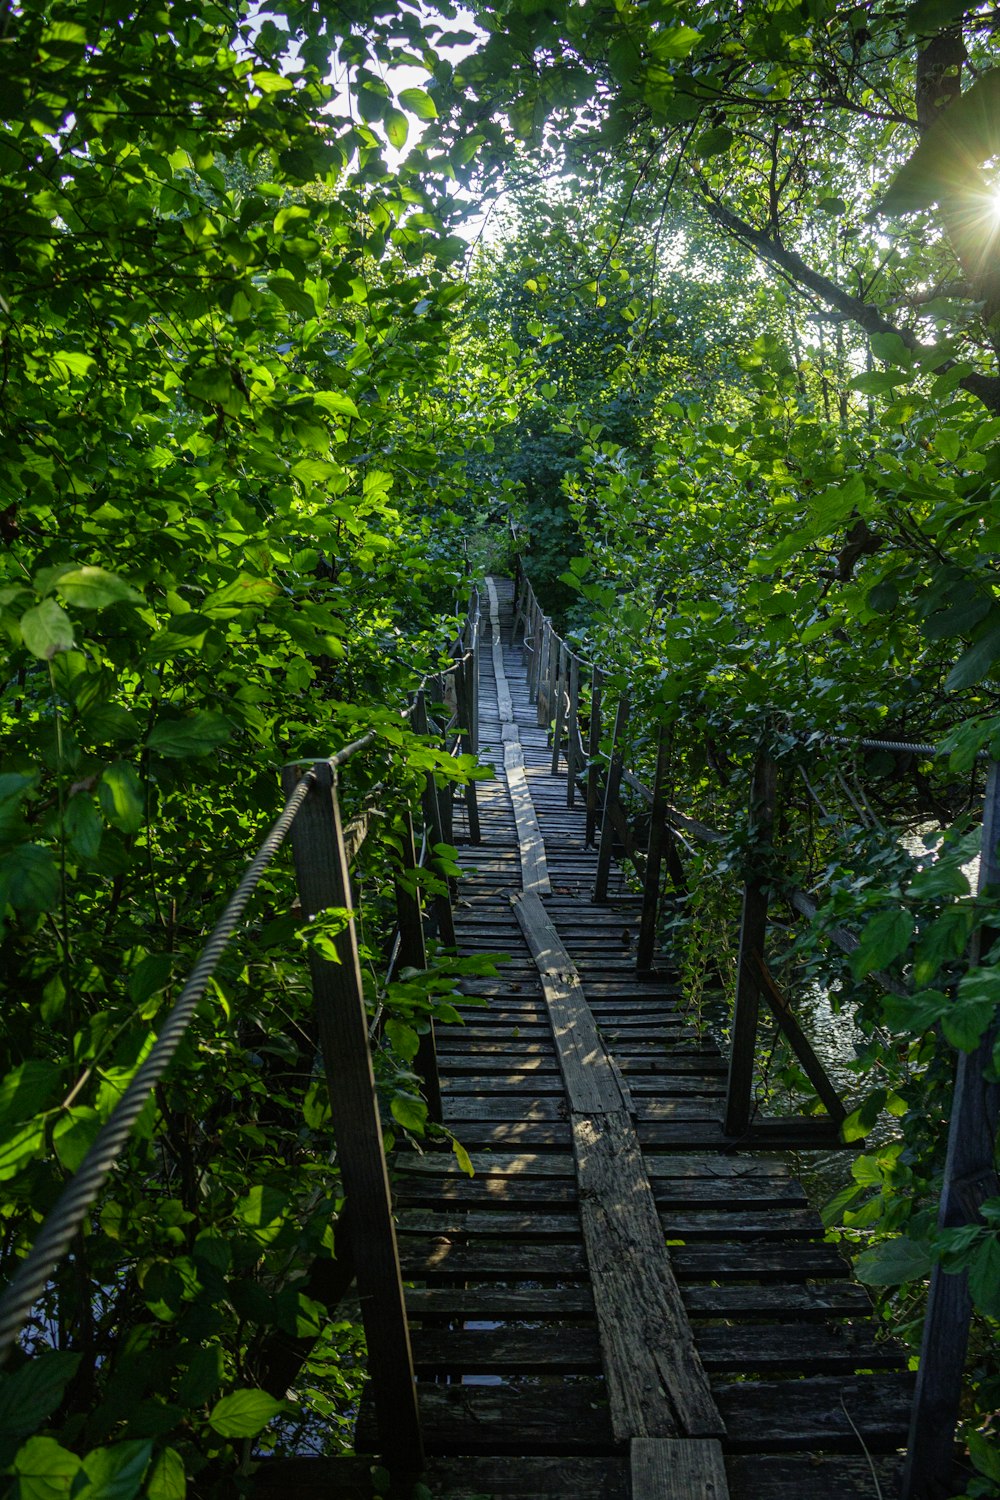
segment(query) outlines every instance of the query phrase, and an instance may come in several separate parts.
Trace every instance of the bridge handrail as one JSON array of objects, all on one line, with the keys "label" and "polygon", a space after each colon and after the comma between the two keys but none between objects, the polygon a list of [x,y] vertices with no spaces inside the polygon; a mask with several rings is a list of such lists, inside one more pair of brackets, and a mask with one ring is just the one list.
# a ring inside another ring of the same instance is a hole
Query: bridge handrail
[{"label": "bridge handrail", "polygon": [[[291,835],[304,916],[332,907],[352,911],[348,871],[373,825],[369,808],[342,826],[337,791],[340,772],[379,738],[374,728],[326,758],[289,763],[283,770],[285,805],[257,849],[203,947],[150,1050],[41,1225],[31,1247],[0,1297],[0,1365],[7,1358],[32,1310],[73,1241],[129,1139],[143,1109],[177,1053],[212,978],[265,871]],[[386,1454],[411,1463],[422,1454],[419,1421],[412,1392],[413,1374],[377,1104],[372,1081],[368,1026],[352,913],[335,943],[340,961],[334,965],[310,953],[324,1062],[335,1116],[334,1096],[345,1090],[342,1076],[333,1088],[336,1055],[324,1044],[323,969],[337,969],[342,995],[345,978],[352,1015],[346,1016],[356,1065],[362,1060],[369,1076],[360,1086],[360,1109],[348,1127],[336,1130],[343,1180],[359,1173],[351,1152],[360,1160],[366,1191],[381,1199],[374,1209],[388,1257],[372,1269],[356,1256],[358,1279],[370,1281],[368,1305],[377,1311],[365,1320],[376,1409]],[[477,695],[473,685],[478,673],[480,614],[478,588],[473,584],[466,620],[448,650],[450,665],[425,675],[398,714],[421,734],[434,733],[450,756],[478,749]],[[451,840],[451,782],[440,796],[430,774],[422,797],[427,828],[420,856],[416,857],[409,810],[403,864],[408,869],[422,868],[437,844]],[[397,929],[391,944],[390,975],[403,947],[405,962],[425,967],[419,902],[397,884]],[[429,1052],[425,1041],[415,1063],[428,1066],[429,1117],[440,1119],[440,1098],[431,1026]],[[427,717],[428,688],[443,698],[447,681],[454,681],[455,711],[441,729]],[[449,896],[439,894],[434,899],[438,925],[447,946],[455,946]],[[471,839],[479,841],[474,780],[466,785]],[[316,845],[326,841],[326,861],[316,861]],[[409,1371],[409,1385],[397,1375],[400,1359]],[[319,905],[306,897],[325,885]],[[352,1220],[371,1215],[369,1203]]]},{"label": "bridge handrail", "polygon": [[[599,761],[606,766],[596,901],[607,899],[607,878],[616,834],[634,861],[640,841],[629,825],[618,795],[623,781],[651,808],[637,970],[652,971],[662,859],[666,861],[672,882],[682,890],[685,877],[673,834],[682,831],[703,842],[720,843],[726,836],[671,807],[665,800],[665,736],[660,733],[654,786],[650,788],[622,764],[621,742],[629,704],[620,698],[609,754],[600,750],[601,670],[569,649],[541,608],[519,555],[517,617],[523,624],[523,645],[529,660],[529,688],[539,707],[539,724],[554,725],[553,774],[557,769],[563,729],[567,736],[568,799],[571,804],[578,765],[573,749],[582,745],[576,719],[578,705],[567,687],[574,669],[589,668],[592,674],[587,842],[593,838],[591,790]],[[792,1137],[799,1124],[792,1121],[793,1130],[760,1137],[757,1143],[803,1147],[832,1144],[846,1113],[823,1067],[799,1027],[763,956],[770,892],[761,852],[770,845],[775,796],[775,762],[764,744],[756,757],[750,803],[751,842],[744,888],[725,1129],[736,1145],[752,1143],[752,1078],[760,1003],[767,1005],[830,1114],[825,1140]],[[902,1500],[916,1500],[929,1476],[948,1475],[959,1408],[972,1308],[966,1273],[948,1275],[936,1262],[932,1275],[910,1430]],[[948,1146],[939,1214],[939,1227],[981,1223],[979,1204],[1000,1191],[995,1163],[995,1126],[1000,1113],[1000,1085],[987,1079],[1000,1026],[996,1017],[973,1052],[959,1051],[948,1132]],[[1000,884],[1000,761],[982,750],[976,758],[987,762],[977,895]],[[810,747],[825,744],[869,751],[931,757],[947,753],[940,745],[812,732],[805,739]],[[793,908],[812,921],[818,903],[798,889],[786,893]],[[860,940],[841,927],[825,934],[841,951],[852,952]],[[970,965],[978,964],[996,933],[977,933],[969,953]],[[897,996],[909,993],[892,975],[877,973],[870,976]]]}]

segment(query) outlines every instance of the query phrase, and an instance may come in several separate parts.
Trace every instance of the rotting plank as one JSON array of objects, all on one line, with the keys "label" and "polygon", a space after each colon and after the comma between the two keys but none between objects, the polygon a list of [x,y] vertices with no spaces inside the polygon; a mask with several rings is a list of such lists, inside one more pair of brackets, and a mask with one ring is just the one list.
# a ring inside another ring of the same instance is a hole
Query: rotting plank
[{"label": "rotting plank", "polygon": [[525,778],[523,752],[519,744],[508,740],[504,746],[504,767],[508,789],[516,821],[521,870],[521,881],[523,890],[537,895],[548,894],[551,889],[544,844],[534,807]]},{"label": "rotting plank", "polygon": [[631,1500],[728,1500],[729,1494],[721,1444],[713,1439],[636,1439],[630,1444]]},{"label": "rotting plank", "polygon": [[604,1358],[613,1432],[618,1439],[640,1436],[717,1436],[725,1430],[713,1399],[670,1262],[648,1180],[631,1123],[624,1111],[593,1118],[573,1116],[573,1132],[580,1196],[580,1212]]},{"label": "rotting plank", "polygon": [[608,1065],[607,1054],[586,1000],[577,972],[537,896],[526,893],[513,907],[540,976],[570,1109],[584,1114],[620,1111],[626,1107],[616,1076]]}]

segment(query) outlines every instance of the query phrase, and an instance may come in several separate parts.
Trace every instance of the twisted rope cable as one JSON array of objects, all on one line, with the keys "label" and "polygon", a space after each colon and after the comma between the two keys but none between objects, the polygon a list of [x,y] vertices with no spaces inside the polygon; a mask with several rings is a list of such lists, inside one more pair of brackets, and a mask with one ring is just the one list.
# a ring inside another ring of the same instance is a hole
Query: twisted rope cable
[{"label": "twisted rope cable", "polygon": [[73,1239],[113,1167],[151,1093],[173,1059],[221,957],[259,880],[283,843],[316,776],[311,771],[300,780],[254,858],[204,946],[175,1005],[169,1013],[150,1052],[130,1082],[120,1100],[44,1222],[33,1245],[0,1299],[0,1364],[9,1354],[23,1325]]}]

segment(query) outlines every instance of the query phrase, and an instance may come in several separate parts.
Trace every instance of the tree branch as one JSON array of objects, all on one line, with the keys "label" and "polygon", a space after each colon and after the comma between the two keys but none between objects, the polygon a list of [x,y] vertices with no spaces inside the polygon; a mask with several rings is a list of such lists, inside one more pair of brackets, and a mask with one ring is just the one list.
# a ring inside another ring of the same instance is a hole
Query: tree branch
[{"label": "tree branch", "polygon": [[[853,322],[870,334],[896,334],[908,349],[923,355],[932,354],[933,350],[920,342],[911,330],[890,322],[877,306],[849,293],[841,286],[808,265],[800,255],[775,240],[765,231],[756,228],[710,195],[702,184],[703,204],[710,218],[728,233],[801,287],[806,287],[845,319]],[[978,399],[992,412],[1000,412],[1000,376],[974,372],[960,379],[960,386]],[[948,360],[936,367],[937,373],[945,373],[956,361]]]}]

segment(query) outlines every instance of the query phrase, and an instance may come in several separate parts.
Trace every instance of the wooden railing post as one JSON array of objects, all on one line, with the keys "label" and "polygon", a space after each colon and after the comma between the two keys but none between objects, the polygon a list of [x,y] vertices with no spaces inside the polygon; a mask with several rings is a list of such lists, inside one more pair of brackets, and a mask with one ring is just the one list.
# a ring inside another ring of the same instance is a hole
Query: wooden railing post
[{"label": "wooden railing post", "polygon": [[614,812],[618,804],[623,768],[621,742],[628,719],[629,707],[627,698],[623,695],[619,700],[615,721],[602,820],[597,872],[592,900],[599,903],[606,901],[612,858],[614,834]]},{"label": "wooden railing post", "polygon": [[[959,1409],[972,1308],[967,1272],[945,1273],[938,1264],[932,1272],[903,1481],[902,1500],[932,1500],[946,1492],[951,1472],[954,1435]],[[938,1224],[949,1229],[981,1222],[980,1205],[1000,1192],[994,1154],[1000,1107],[1000,1084],[986,1080],[1000,1029],[1000,1021],[994,1020],[975,1051],[958,1055]],[[1000,884],[1000,763],[992,761],[988,775],[982,834],[978,893]],[[996,931],[979,932],[971,946],[970,961],[975,966],[996,940]]]},{"label": "wooden railing post", "polygon": [[591,704],[588,743],[588,764],[586,798],[586,824],[585,847],[592,847],[596,836],[599,782],[599,759],[602,725],[602,674],[599,668],[593,667],[591,682]]},{"label": "wooden railing post", "polygon": [[[354,1258],[382,1456],[390,1469],[419,1470],[424,1460],[411,1350],[378,1107],[368,1039],[368,1021],[353,917],[334,940],[339,963],[310,951],[309,960],[320,1041],[345,1196],[352,1206],[347,1223]],[[333,767],[322,762],[312,769],[315,780],[293,824],[291,838],[303,915],[312,917],[330,908],[351,910],[352,900]],[[287,767],[282,776],[287,796],[300,779],[300,768]]]},{"label": "wooden railing post", "polygon": [[648,846],[636,966],[638,973],[648,973],[653,969],[656,943],[664,839],[666,831],[666,809],[665,786],[669,754],[668,731],[662,723],[659,728]]},{"label": "wooden railing post", "polygon": [[761,982],[759,963],[763,962],[768,910],[768,896],[758,850],[770,843],[773,825],[776,789],[776,767],[770,755],[763,748],[757,756],[754,768],[750,804],[750,854],[743,901],[724,1131],[727,1136],[741,1136],[747,1131],[751,1116],[755,1047],[759,1013]]},{"label": "wooden railing post", "polygon": [[[472,658],[468,657],[459,661],[456,667],[456,684],[458,692],[458,711],[460,716],[462,749],[465,754],[472,755],[476,753],[474,733],[472,727],[474,716],[474,698],[471,677]],[[468,822],[470,843],[477,846],[481,841],[481,834],[475,781],[470,780],[465,784],[464,793]]]},{"label": "wooden railing post", "polygon": [[[445,946],[453,948],[457,945],[450,892],[450,885],[446,876],[434,869],[436,862],[433,858],[427,862],[444,889],[432,897],[431,907],[436,934]],[[433,774],[429,773],[425,780],[421,801],[424,824],[432,845],[450,841],[445,839],[441,819],[441,804]],[[411,720],[416,734],[428,734],[428,723],[424,693],[422,689],[417,695]]]},{"label": "wooden railing post", "polygon": [[567,807],[573,807],[575,802],[576,784],[576,776],[581,768],[577,761],[577,745],[579,738],[579,665],[577,657],[571,653],[569,665],[569,704],[567,746]]},{"label": "wooden railing post", "polygon": [[[395,896],[400,939],[397,961],[393,967],[393,978],[404,968],[426,970],[427,962],[420,897],[407,878],[415,879],[418,865],[411,812],[406,808],[402,821],[402,869],[404,880],[395,880]],[[423,1082],[429,1119],[439,1125],[442,1120],[442,1104],[433,1019],[428,1016],[428,1032],[421,1034],[414,1067]]]},{"label": "wooden railing post", "polygon": [[529,698],[537,704],[541,681],[542,655],[544,640],[544,620],[536,600],[533,611],[533,623],[532,627],[533,639],[532,656],[529,673]]},{"label": "wooden railing post", "polygon": [[554,693],[556,699],[555,720],[553,732],[552,755],[550,774],[556,776],[559,770],[559,760],[562,738],[566,723],[565,703],[566,699],[566,681],[564,660],[566,655],[566,647],[560,642],[557,652],[557,667]]}]

